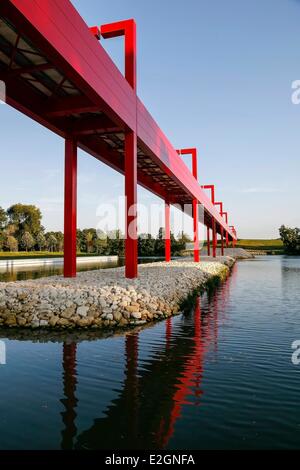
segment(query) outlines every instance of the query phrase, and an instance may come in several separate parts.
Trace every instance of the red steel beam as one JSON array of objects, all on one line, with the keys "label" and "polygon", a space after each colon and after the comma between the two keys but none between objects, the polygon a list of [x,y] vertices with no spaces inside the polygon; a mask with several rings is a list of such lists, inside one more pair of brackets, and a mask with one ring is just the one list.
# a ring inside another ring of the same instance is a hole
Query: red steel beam
[{"label": "red steel beam", "polygon": [[[125,217],[125,274],[127,278],[136,278],[138,275],[138,246],[137,223],[137,136],[135,131],[130,129],[126,131],[125,138]],[[123,21],[107,24],[100,27],[101,36],[105,39],[121,36],[125,36],[125,78],[135,92],[137,84],[136,77],[136,25],[135,20],[131,19]]]},{"label": "red steel beam", "polygon": [[221,256],[224,256],[224,235],[223,231],[224,231],[223,227],[221,227]]},{"label": "red steel beam", "polygon": [[65,184],[64,217],[64,277],[76,277],[76,240],[77,218],[77,141],[73,138],[67,138],[65,144]]},{"label": "red steel beam", "polygon": [[214,202],[214,205],[217,206],[217,204],[220,208],[220,211],[219,211],[222,216],[223,210],[223,203],[221,202]]},{"label": "red steel beam", "polygon": [[217,236],[216,227],[216,223],[215,219],[213,219],[212,224],[212,247],[213,255],[214,259],[216,257],[217,243]]},{"label": "red steel beam", "polygon": [[[225,210],[225,213],[222,208],[221,215],[222,216],[226,215],[225,216],[226,223],[228,226],[228,214]],[[229,243],[229,238],[228,233],[227,231],[225,235],[226,239],[226,246],[228,249]]]},{"label": "red steel beam", "polygon": [[101,36],[106,39],[107,38],[114,38],[120,36],[125,36],[125,77],[128,82],[135,92],[137,88],[136,68],[137,70],[136,61],[136,22],[132,19],[126,20],[117,22],[103,25],[102,24],[100,28]]},{"label": "red steel beam", "polygon": [[[195,197],[192,202],[193,212],[193,229],[194,251],[194,262],[200,262],[199,237],[199,212],[198,201]],[[198,174],[197,148],[186,148],[184,149],[178,149],[177,152],[180,155],[192,155],[192,174],[197,182]]]},{"label": "red steel beam", "polygon": [[207,226],[207,256],[210,256],[210,229],[208,225]]},{"label": "red steel beam", "polygon": [[213,205],[215,202],[215,185],[202,185],[201,187],[202,189],[206,189],[210,190],[211,196],[211,201]]},{"label": "red steel beam", "polygon": [[165,202],[165,261],[170,262],[171,260],[171,236],[170,229],[170,204],[167,202]]}]

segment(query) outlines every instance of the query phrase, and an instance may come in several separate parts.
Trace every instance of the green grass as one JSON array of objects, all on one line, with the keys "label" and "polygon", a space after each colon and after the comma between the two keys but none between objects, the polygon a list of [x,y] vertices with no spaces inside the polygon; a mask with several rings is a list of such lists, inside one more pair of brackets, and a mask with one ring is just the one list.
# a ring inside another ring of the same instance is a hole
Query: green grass
[{"label": "green grass", "polygon": [[279,239],[240,239],[237,243],[236,247],[252,250],[273,251],[283,251],[283,244],[281,240]]},{"label": "green grass", "polygon": [[[41,251],[35,252],[31,251],[33,252],[0,252],[0,260],[11,259],[25,259],[46,258],[52,258],[63,257],[63,252],[53,252]],[[77,256],[81,257],[92,256],[99,256],[99,255],[92,253],[91,254],[85,253],[77,253]]]}]

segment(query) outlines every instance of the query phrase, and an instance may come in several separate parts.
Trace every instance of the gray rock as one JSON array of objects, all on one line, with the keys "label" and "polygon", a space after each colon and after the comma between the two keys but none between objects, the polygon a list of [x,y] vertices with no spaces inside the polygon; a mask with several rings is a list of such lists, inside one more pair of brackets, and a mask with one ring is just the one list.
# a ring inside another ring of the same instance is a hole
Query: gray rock
[{"label": "gray rock", "polygon": [[85,306],[82,306],[78,307],[76,312],[77,314],[78,315],[82,317],[86,317],[89,309],[90,308]]}]

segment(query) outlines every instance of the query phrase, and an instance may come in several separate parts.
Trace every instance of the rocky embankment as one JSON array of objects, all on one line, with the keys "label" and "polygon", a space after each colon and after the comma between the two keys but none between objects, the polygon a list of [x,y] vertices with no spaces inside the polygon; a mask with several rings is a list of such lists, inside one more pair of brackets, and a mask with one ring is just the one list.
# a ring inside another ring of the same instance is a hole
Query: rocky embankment
[{"label": "rocky embankment", "polygon": [[219,257],[214,261],[205,261],[198,263],[187,261],[158,262],[139,266],[139,279],[129,280],[124,277],[124,268],[103,269],[78,273],[77,278],[73,279],[65,279],[61,276],[55,276],[29,281],[23,281],[7,283],[0,283],[0,326],[7,327],[40,328],[97,328],[117,326],[122,327],[140,325],[154,320],[163,319],[179,312],[184,301],[196,290],[205,287],[210,279],[226,277],[235,260],[229,257]]}]

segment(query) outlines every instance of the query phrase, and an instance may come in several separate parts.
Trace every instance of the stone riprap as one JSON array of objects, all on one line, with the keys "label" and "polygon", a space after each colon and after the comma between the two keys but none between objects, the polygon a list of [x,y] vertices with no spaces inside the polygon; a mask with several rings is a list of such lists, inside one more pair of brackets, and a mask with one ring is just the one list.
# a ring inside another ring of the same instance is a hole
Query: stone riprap
[{"label": "stone riprap", "polygon": [[183,302],[197,289],[203,288],[214,277],[224,278],[236,260],[229,257],[219,257],[212,261],[205,261],[198,263],[187,261],[158,262],[139,266],[139,279],[129,280],[124,277],[124,268],[103,269],[78,273],[77,278],[71,279],[66,279],[61,276],[53,276],[30,281],[22,281],[6,283],[0,283],[0,326],[8,327],[39,328],[97,328],[117,326],[121,327],[139,325],[158,319],[163,319],[179,312]]},{"label": "stone riprap", "polygon": [[[228,247],[230,248],[224,248],[224,255],[227,256],[242,260],[243,259],[250,259],[255,257],[254,254],[256,254],[244,249],[236,247],[234,248]],[[201,254],[202,258],[207,255],[207,249],[208,248],[204,247],[201,250]],[[191,250],[185,250],[184,252],[186,255],[193,256],[193,249],[189,249]],[[221,253],[221,250],[218,246],[217,251],[217,255]],[[212,258],[207,258],[210,259]]]}]

